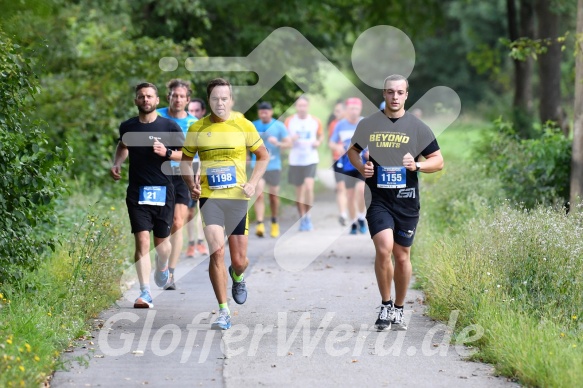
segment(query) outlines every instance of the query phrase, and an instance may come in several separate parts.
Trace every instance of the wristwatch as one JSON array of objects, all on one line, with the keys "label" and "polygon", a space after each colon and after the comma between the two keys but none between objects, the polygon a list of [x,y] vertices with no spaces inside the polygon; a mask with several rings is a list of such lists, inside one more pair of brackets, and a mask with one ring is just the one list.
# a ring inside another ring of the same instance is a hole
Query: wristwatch
[{"label": "wristwatch", "polygon": [[166,155],[165,155],[167,159],[171,159],[172,153],[173,151],[171,149],[167,149],[166,151]]},{"label": "wristwatch", "polygon": [[421,167],[420,162],[417,162],[415,163],[416,169],[415,171],[419,171]]}]

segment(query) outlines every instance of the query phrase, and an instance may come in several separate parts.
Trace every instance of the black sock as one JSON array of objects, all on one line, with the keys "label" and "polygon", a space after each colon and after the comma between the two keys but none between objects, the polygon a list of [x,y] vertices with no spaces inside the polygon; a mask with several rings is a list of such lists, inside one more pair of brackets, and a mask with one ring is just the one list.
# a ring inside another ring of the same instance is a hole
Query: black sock
[{"label": "black sock", "polygon": [[202,238],[201,240],[200,238],[198,241],[198,244],[202,244],[203,242]]},{"label": "black sock", "polygon": [[394,305],[394,309],[395,308],[403,310],[404,306],[400,306]]},{"label": "black sock", "polygon": [[272,217],[271,220],[272,223],[277,223],[277,218],[276,217]]},{"label": "black sock", "polygon": [[263,223],[262,219],[261,221],[257,220],[257,224],[260,225],[258,224],[263,224]]},{"label": "black sock", "polygon": [[193,240],[194,241],[189,241],[189,245],[192,246],[193,246],[195,245],[195,241]]},{"label": "black sock", "polygon": [[393,303],[392,300],[387,300],[389,301],[382,301],[382,304],[385,305],[389,305]]}]

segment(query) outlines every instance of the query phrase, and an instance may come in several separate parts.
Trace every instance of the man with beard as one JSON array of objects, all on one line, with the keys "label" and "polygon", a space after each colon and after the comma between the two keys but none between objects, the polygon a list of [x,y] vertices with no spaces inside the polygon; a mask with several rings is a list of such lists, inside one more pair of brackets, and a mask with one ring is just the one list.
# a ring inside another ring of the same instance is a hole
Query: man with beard
[{"label": "man with beard", "polygon": [[136,85],[134,103],[138,107],[139,115],[120,124],[119,131],[119,139],[110,173],[114,180],[121,180],[121,165],[129,156],[129,181],[126,197],[126,201],[131,227],[135,240],[135,251],[134,256],[141,293],[134,303],[134,308],[149,308],[153,307],[149,283],[151,269],[150,256],[150,230],[154,235],[154,243],[157,254],[155,280],[159,287],[166,285],[169,277],[168,262],[171,251],[171,244],[169,240],[173,217],[174,205],[174,188],[171,175],[162,172],[162,164],[169,160],[180,161],[182,156],[180,145],[184,142],[183,132],[176,123],[157,114],[156,110],[159,100],[156,85],[147,82]]}]

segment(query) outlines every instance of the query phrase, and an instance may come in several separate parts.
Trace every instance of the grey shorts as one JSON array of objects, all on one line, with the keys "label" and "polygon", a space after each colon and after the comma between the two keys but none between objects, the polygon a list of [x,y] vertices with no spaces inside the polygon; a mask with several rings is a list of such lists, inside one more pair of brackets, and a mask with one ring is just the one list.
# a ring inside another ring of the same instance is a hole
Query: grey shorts
[{"label": "grey shorts", "polygon": [[278,186],[280,185],[281,177],[281,170],[269,170],[264,173],[263,178],[268,186]]},{"label": "grey shorts", "polygon": [[317,164],[310,164],[312,165],[300,166],[289,166],[288,180],[291,185],[297,186],[301,186],[304,182],[306,178],[314,178],[316,174]]},{"label": "grey shorts", "polygon": [[211,225],[218,225],[224,227],[225,232],[228,236],[233,235],[248,235],[248,219],[247,208],[248,200],[224,199],[200,198],[200,209],[204,226]]}]

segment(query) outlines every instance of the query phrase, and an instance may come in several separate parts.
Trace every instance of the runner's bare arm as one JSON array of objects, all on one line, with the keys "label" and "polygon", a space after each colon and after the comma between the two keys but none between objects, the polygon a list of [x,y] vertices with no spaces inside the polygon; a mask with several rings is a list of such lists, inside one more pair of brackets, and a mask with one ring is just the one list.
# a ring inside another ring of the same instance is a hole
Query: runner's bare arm
[{"label": "runner's bare arm", "polygon": [[442,170],[444,166],[444,162],[443,157],[440,150],[438,150],[424,157],[426,160],[422,162],[418,162],[420,167],[418,171],[413,156],[409,153],[406,154],[403,159],[403,163],[404,167],[411,171],[417,171],[425,173],[433,173]]},{"label": "runner's bare arm", "polygon": [[189,189],[192,199],[199,199],[201,191],[199,180],[195,176],[192,167],[192,162],[193,158],[181,152],[180,170],[183,179]]},{"label": "runner's bare arm", "polygon": [[[164,144],[155,139],[153,145],[154,151],[157,155],[162,156],[166,156],[166,153],[168,149]],[[172,154],[170,158],[170,160],[180,162],[182,158],[182,151],[180,151],[172,150]]]},{"label": "runner's bare arm", "polygon": [[253,152],[256,157],[256,163],[249,181],[241,186],[245,193],[246,197],[252,197],[255,193],[255,189],[257,184],[266,171],[267,165],[269,162],[269,154],[267,150],[264,145],[262,145]]},{"label": "runner's bare arm", "polygon": [[279,142],[275,136],[272,136],[268,138],[268,141],[281,149],[289,148],[292,146],[292,142],[291,137],[287,136],[280,141]]},{"label": "runner's bare arm", "polygon": [[121,165],[127,157],[129,152],[127,146],[123,142],[119,141],[115,153],[113,165],[110,170],[110,174],[115,181],[121,179]]},{"label": "runner's bare arm", "polygon": [[333,142],[331,139],[328,144],[329,148],[333,151],[340,152],[338,153],[343,153],[344,151],[344,147],[341,143]]},{"label": "runner's bare arm", "polygon": [[362,159],[360,155],[361,150],[358,150],[352,145],[347,152],[348,157],[351,163],[365,178],[369,178],[373,176],[374,172],[374,167],[372,162],[368,161],[364,164],[362,163]]},{"label": "runner's bare arm", "polygon": [[320,146],[324,139],[324,134],[322,130],[320,129],[317,134],[317,137],[313,144],[314,149],[315,148],[317,148]]}]

